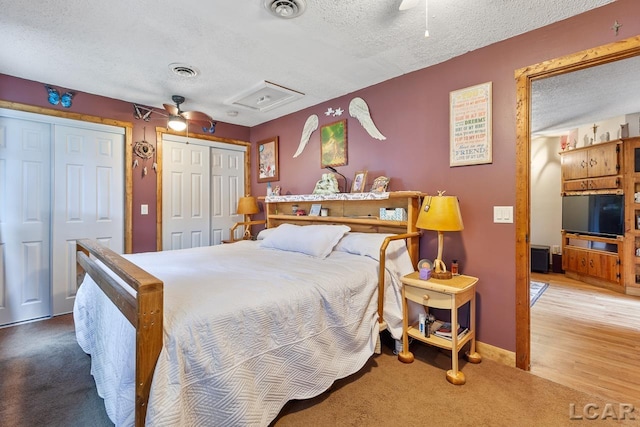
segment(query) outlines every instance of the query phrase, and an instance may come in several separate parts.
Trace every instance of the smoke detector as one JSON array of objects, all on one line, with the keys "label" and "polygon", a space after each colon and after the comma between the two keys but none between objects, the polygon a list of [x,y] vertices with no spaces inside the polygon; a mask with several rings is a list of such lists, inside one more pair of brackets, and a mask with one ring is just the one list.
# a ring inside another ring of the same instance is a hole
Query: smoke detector
[{"label": "smoke detector", "polygon": [[287,19],[291,19],[299,16],[303,14],[306,8],[306,0],[264,0],[264,6],[269,12],[277,17]]}]

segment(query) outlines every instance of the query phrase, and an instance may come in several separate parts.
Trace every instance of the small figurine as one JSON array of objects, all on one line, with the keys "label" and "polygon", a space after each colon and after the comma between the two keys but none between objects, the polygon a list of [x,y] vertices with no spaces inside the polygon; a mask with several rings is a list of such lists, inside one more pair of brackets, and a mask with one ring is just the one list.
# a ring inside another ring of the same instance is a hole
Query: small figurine
[{"label": "small figurine", "polygon": [[332,194],[339,193],[339,189],[337,180],[333,173],[324,173],[321,178],[317,183],[313,191],[313,194]]}]

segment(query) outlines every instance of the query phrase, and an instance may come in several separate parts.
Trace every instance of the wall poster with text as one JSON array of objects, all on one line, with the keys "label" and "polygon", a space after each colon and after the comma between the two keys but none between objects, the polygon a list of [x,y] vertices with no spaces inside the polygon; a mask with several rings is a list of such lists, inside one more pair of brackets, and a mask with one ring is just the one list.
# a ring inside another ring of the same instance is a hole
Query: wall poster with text
[{"label": "wall poster with text", "polygon": [[482,84],[450,92],[450,167],[492,163],[492,81]]}]

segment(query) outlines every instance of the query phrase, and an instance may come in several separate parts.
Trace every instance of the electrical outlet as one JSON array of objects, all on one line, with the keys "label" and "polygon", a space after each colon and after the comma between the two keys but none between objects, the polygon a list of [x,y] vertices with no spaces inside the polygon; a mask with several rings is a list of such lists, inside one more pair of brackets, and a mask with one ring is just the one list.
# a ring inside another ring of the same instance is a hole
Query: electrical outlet
[{"label": "electrical outlet", "polygon": [[142,204],[141,207],[141,215],[148,215],[148,205],[146,204]]}]

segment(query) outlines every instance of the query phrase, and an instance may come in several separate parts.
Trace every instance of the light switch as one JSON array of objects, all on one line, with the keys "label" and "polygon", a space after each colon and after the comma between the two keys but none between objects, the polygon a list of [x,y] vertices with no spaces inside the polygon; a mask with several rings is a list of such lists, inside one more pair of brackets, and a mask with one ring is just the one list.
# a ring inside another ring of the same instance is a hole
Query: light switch
[{"label": "light switch", "polygon": [[494,223],[513,223],[513,206],[494,206]]},{"label": "light switch", "polygon": [[142,204],[141,207],[141,215],[148,215],[148,205],[146,204]]}]

